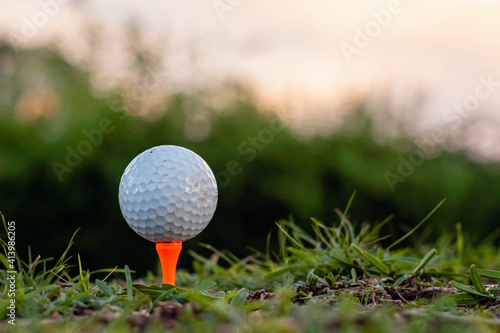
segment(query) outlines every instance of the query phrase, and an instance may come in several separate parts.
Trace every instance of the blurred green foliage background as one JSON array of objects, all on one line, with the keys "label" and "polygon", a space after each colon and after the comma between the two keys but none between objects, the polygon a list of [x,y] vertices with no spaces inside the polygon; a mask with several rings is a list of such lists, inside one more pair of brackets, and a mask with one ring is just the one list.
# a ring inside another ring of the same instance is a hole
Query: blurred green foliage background
[{"label": "blurred green foliage background", "polygon": [[[432,239],[433,233],[454,232],[455,224],[461,222],[473,241],[495,236],[500,214],[500,174],[497,166],[477,164],[461,154],[441,153],[439,157],[427,160],[392,191],[386,182],[386,171],[396,173],[400,163],[394,142],[385,146],[377,145],[372,138],[373,124],[362,104],[346,121],[344,127],[326,136],[297,136],[287,125],[287,115],[281,115],[278,121],[272,110],[260,110],[248,89],[236,84],[228,84],[199,91],[164,93],[155,116],[141,116],[136,112],[139,107],[127,101],[124,92],[97,93],[91,84],[88,72],[69,63],[56,51],[44,48],[15,51],[3,44],[0,48],[0,209],[8,219],[17,221],[17,248],[24,259],[29,245],[33,256],[52,257],[61,253],[75,230],[81,227],[73,251],[80,254],[85,267],[92,269],[127,265],[141,272],[156,268],[157,259],[153,244],[134,234],[122,218],[117,200],[120,177],[127,164],[139,153],[153,146],[165,144],[181,145],[194,151],[204,158],[218,177],[219,201],[215,216],[205,231],[183,246],[203,252],[197,243],[202,242],[243,255],[250,253],[248,247],[264,250],[267,232],[275,228],[274,221],[291,216],[302,226],[309,226],[309,216],[327,221],[337,219],[335,208],[343,209],[352,193],[359,191],[349,216],[353,222],[370,221],[375,223],[394,213],[395,218],[386,231],[395,237],[417,223],[444,197],[449,200],[432,220],[424,236]],[[75,165],[69,168],[66,160],[70,150],[79,148],[89,154],[72,160]],[[180,266],[189,266],[189,254],[185,249],[181,256]],[[96,144],[80,146],[87,138],[85,134],[93,133]],[[412,148],[410,140],[402,138],[397,144],[408,146],[408,153]],[[95,134],[104,119],[107,131]],[[260,141],[252,143],[253,137]]]}]

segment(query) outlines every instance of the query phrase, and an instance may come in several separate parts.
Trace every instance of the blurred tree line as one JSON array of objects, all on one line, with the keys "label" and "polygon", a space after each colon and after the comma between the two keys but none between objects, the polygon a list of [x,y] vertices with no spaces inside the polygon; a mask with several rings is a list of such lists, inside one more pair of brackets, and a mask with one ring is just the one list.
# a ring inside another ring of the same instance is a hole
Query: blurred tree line
[{"label": "blurred tree line", "polygon": [[80,254],[85,267],[92,269],[128,265],[141,272],[155,268],[157,259],[153,244],[134,234],[122,218],[117,200],[120,177],[126,166],[137,154],[153,146],[167,144],[183,146],[196,152],[205,159],[217,176],[219,187],[218,208],[210,225],[196,238],[186,243],[180,265],[187,267],[190,260],[187,249],[204,252],[197,244],[201,242],[242,255],[249,253],[247,246],[263,250],[268,232],[275,229],[274,221],[291,216],[305,227],[312,216],[328,222],[337,219],[335,208],[343,209],[352,193],[359,191],[349,216],[353,222],[377,222],[394,213],[396,217],[386,230],[397,236],[418,222],[444,197],[449,200],[429,223],[428,236],[432,239],[432,233],[453,232],[457,221],[477,240],[489,236],[494,237],[500,215],[500,175],[496,166],[478,164],[459,154],[441,153],[438,157],[426,160],[392,190],[387,182],[387,171],[397,175],[401,160],[392,146],[379,146],[372,138],[373,124],[361,105],[346,122],[345,127],[326,136],[298,137],[290,130],[286,116],[259,109],[248,91],[235,84],[193,92],[164,94],[154,115],[147,115],[120,93],[97,94],[89,81],[89,73],[69,63],[56,51],[45,48],[15,51],[3,44],[0,48],[0,209],[8,219],[17,221],[17,249],[25,259],[29,245],[33,256],[56,257],[61,254],[75,230],[80,228],[73,251]]}]

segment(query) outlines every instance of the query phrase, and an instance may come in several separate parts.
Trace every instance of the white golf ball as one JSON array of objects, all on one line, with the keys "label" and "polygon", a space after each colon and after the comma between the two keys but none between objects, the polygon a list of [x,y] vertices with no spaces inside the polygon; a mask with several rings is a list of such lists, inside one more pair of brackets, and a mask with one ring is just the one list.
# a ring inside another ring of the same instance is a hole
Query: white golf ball
[{"label": "white golf ball", "polygon": [[184,241],[192,238],[201,232],[208,224],[212,218],[216,208],[218,195],[216,180],[211,170],[205,161],[195,153],[179,146],[166,145],[148,149],[133,159],[124,172],[119,187],[119,202],[122,213],[129,226],[139,235],[153,242],[171,242]]}]

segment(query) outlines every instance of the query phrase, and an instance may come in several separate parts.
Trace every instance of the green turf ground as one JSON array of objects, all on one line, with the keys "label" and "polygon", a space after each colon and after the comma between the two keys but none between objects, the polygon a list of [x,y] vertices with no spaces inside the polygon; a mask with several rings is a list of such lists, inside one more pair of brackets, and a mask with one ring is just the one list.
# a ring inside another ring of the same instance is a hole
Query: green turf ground
[{"label": "green turf ground", "polygon": [[[0,260],[6,269],[1,270],[0,332],[162,332],[166,329],[178,332],[493,332],[500,331],[500,288],[496,285],[500,277],[500,249],[488,240],[471,247],[462,233],[460,225],[431,244],[426,244],[419,235],[426,224],[437,222],[432,215],[441,203],[425,219],[403,237],[392,243],[380,231],[383,225],[392,222],[391,217],[373,226],[369,224],[353,225],[348,218],[348,207],[334,223],[325,223],[312,219],[312,234],[305,232],[292,221],[280,221],[276,227],[276,237],[268,236],[268,243],[279,242],[278,251],[255,252],[242,259],[205,245],[214,253],[207,258],[192,252],[193,272],[179,271],[177,275],[177,287],[159,284],[159,278],[151,273],[141,279],[133,280],[129,267],[90,272],[84,268],[78,258],[67,258],[68,250],[57,260],[17,257],[9,263],[8,244],[3,242],[5,253],[0,255]],[[12,263],[16,272],[15,293],[11,293],[9,279]],[[15,326],[7,315],[13,299],[16,307]],[[109,274],[100,280],[94,277],[104,272]]]}]

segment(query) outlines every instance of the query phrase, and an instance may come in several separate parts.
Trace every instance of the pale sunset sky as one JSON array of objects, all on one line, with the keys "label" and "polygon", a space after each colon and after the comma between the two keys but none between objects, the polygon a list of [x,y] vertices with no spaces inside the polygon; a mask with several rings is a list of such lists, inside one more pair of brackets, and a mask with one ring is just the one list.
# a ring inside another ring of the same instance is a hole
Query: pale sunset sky
[{"label": "pale sunset sky", "polygon": [[[451,124],[449,110],[459,103],[474,103],[473,98],[478,89],[488,92],[466,116],[461,115],[464,125],[471,121],[479,122],[476,133],[464,146],[478,151],[478,156],[494,156],[500,160],[500,88],[500,0],[436,0],[430,1],[390,0],[287,0],[258,1],[242,0],[186,0],[182,1],[162,0],[133,1],[129,0],[88,0],[77,3],[69,0],[0,0],[0,37],[12,33],[22,36],[26,33],[26,24],[35,23],[36,18],[43,20],[43,11],[52,15],[46,22],[41,22],[25,45],[39,45],[56,38],[77,64],[88,53],[82,44],[84,28],[90,23],[100,25],[100,32],[109,47],[102,48],[104,63],[98,70],[96,84],[105,86],[126,72],[126,59],[122,59],[120,41],[124,33],[123,25],[134,21],[141,29],[147,41],[164,49],[165,61],[170,77],[170,84],[176,87],[202,86],[230,79],[239,80],[251,86],[262,104],[272,107],[290,105],[299,110],[303,117],[333,127],[338,124],[353,98],[362,97],[374,105],[384,105],[389,113],[420,120],[407,130],[417,132]],[[487,87],[477,88],[485,82],[490,82]]]}]

